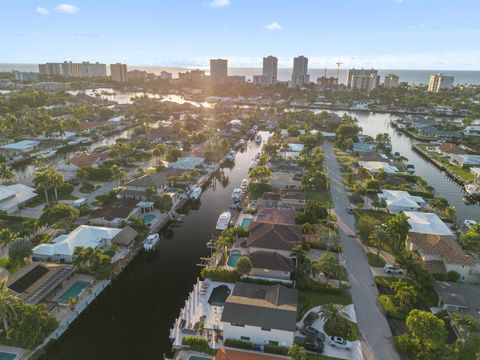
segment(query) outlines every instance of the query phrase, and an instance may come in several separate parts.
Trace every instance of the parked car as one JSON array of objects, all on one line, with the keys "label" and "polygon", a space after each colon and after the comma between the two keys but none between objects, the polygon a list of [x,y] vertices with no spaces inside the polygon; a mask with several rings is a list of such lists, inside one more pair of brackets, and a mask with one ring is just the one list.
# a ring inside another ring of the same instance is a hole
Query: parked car
[{"label": "parked car", "polygon": [[346,350],[352,350],[352,343],[349,341],[341,337],[335,336],[330,336],[329,339],[329,344],[333,347],[334,347]]},{"label": "parked car", "polygon": [[390,264],[385,264],[384,267],[384,271],[388,273],[401,274],[403,274],[404,270],[396,267]]},{"label": "parked car", "polygon": [[320,354],[323,353],[324,347],[324,343],[314,338],[308,337],[307,336],[303,342],[303,345],[302,345],[306,350],[316,352]]},{"label": "parked car", "polygon": [[312,311],[308,313],[303,322],[304,324],[304,326],[309,326],[313,324],[315,320],[317,320],[319,316],[317,312],[313,311]]},{"label": "parked car", "polygon": [[354,213],[354,210],[350,207],[346,209],[347,213],[352,214]]},{"label": "parked car", "polygon": [[326,338],[325,334],[322,333],[322,332],[315,328],[311,326],[305,326],[301,331],[301,333],[307,337],[312,338],[314,338],[319,341],[324,342]]}]

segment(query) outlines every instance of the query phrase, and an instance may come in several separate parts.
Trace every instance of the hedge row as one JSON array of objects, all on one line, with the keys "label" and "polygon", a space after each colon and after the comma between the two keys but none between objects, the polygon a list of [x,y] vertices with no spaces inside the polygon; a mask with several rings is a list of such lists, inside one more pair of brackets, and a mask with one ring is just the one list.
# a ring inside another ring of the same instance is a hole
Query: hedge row
[{"label": "hedge row", "polygon": [[224,346],[242,349],[249,350],[253,350],[254,348],[253,344],[250,342],[235,339],[231,339],[229,338],[224,340]]},{"label": "hedge row", "polygon": [[234,283],[240,280],[240,274],[235,270],[229,270],[217,268],[210,267],[206,267],[201,270],[201,277],[204,279],[208,278],[213,281],[232,283]]}]

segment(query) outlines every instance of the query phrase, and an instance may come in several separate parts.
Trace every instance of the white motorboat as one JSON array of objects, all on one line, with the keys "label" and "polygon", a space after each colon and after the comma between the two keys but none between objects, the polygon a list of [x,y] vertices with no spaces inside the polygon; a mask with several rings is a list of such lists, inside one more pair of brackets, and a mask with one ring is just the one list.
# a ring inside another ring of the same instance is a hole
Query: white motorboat
[{"label": "white motorboat", "polygon": [[241,146],[245,145],[246,141],[243,139],[242,138],[239,142],[240,147]]},{"label": "white motorboat", "polygon": [[226,158],[226,159],[231,161],[235,159],[236,152],[233,150],[231,150],[227,153]]},{"label": "white motorboat", "polygon": [[196,187],[191,191],[190,195],[190,199],[197,200],[201,196],[202,192],[203,191],[201,187]]},{"label": "white motorboat", "polygon": [[216,228],[216,229],[221,231],[226,230],[229,226],[231,218],[231,213],[228,211],[226,211],[221,214],[220,215],[217,221]]},{"label": "white motorboat", "polygon": [[247,179],[243,179],[241,183],[240,188],[241,189],[245,191],[247,189],[248,185],[248,181]]},{"label": "white motorboat", "polygon": [[249,165],[249,169],[256,167],[257,163],[256,161],[252,161]]},{"label": "white motorboat", "polygon": [[160,237],[159,234],[153,234],[146,237],[144,244],[143,242],[143,247],[145,251],[150,251],[154,250],[159,241]]},{"label": "white motorboat", "polygon": [[465,227],[469,229],[473,226],[477,224],[478,223],[474,220],[466,219],[464,222]]},{"label": "white motorboat", "polygon": [[480,194],[480,186],[476,184],[472,183],[468,184],[466,184],[464,188],[466,193],[471,196],[479,196]]},{"label": "white motorboat", "polygon": [[235,188],[232,193],[232,195],[231,197],[234,202],[238,202],[241,201],[243,193],[241,188]]},{"label": "white motorboat", "polygon": [[255,138],[255,143],[260,144],[262,141],[262,137],[259,135],[258,134]]},{"label": "white motorboat", "polygon": [[412,163],[407,163],[406,166],[406,171],[409,173],[413,174],[415,171],[415,165]]}]

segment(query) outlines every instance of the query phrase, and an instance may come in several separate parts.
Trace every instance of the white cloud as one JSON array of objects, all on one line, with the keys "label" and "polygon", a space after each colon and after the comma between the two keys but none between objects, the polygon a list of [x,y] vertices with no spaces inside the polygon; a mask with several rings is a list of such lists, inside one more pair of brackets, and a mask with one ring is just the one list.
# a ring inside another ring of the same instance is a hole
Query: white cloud
[{"label": "white cloud", "polygon": [[71,14],[75,13],[79,11],[79,8],[73,5],[64,3],[59,5],[55,8],[55,11],[59,13],[64,13]]},{"label": "white cloud", "polygon": [[207,5],[213,8],[225,7],[226,6],[230,5],[230,0],[213,0]]},{"label": "white cloud", "polygon": [[46,8],[42,7],[36,7],[35,12],[37,14],[41,15],[45,15],[49,14],[49,12]]},{"label": "white cloud", "polygon": [[265,26],[265,29],[269,31],[273,31],[280,30],[283,28],[279,23],[274,21],[270,24]]}]

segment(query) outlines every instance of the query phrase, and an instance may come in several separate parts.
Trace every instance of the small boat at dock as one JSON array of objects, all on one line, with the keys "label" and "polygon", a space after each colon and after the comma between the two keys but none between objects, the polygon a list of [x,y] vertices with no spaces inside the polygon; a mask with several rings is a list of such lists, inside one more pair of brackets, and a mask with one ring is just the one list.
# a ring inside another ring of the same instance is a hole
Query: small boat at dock
[{"label": "small boat at dock", "polygon": [[227,160],[232,161],[235,159],[236,152],[233,150],[231,150],[227,153],[226,158]]},{"label": "small boat at dock", "polygon": [[232,214],[228,211],[226,211],[221,214],[220,215],[217,221],[216,228],[216,230],[220,230],[221,231],[226,230],[229,226]]},{"label": "small boat at dock", "polygon": [[190,195],[190,199],[194,200],[198,200],[200,197],[203,191],[201,187],[196,187],[191,191]]},{"label": "small boat at dock", "polygon": [[235,188],[232,193],[232,195],[231,197],[234,202],[240,202],[242,198],[243,194],[243,193],[241,188]]},{"label": "small boat at dock", "polygon": [[144,250],[147,251],[153,251],[158,243],[160,238],[159,234],[153,234],[148,236],[147,237],[143,245]]},{"label": "small boat at dock", "polygon": [[258,134],[255,138],[255,143],[260,144],[262,141],[262,137],[259,135]]},{"label": "small boat at dock", "polygon": [[247,190],[248,184],[248,179],[243,179],[241,183],[240,188],[241,189],[244,191]]}]

